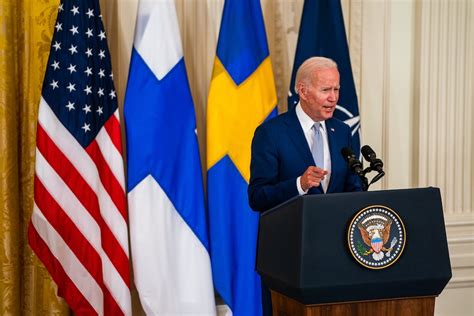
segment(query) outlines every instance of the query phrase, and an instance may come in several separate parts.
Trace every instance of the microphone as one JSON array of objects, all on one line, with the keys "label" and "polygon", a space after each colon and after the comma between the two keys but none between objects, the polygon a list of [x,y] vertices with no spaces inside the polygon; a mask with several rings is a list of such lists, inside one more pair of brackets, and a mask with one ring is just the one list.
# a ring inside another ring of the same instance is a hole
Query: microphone
[{"label": "microphone", "polygon": [[379,173],[383,173],[383,162],[379,159],[376,156],[376,154],[370,146],[366,145],[365,145],[361,148],[361,152],[363,156],[370,164],[370,169],[371,169],[378,172]]},{"label": "microphone", "polygon": [[342,147],[341,153],[344,159],[348,164],[350,169],[360,176],[363,177],[365,176],[363,169],[362,164],[356,157],[352,150],[348,147],[344,147],[343,149]]}]

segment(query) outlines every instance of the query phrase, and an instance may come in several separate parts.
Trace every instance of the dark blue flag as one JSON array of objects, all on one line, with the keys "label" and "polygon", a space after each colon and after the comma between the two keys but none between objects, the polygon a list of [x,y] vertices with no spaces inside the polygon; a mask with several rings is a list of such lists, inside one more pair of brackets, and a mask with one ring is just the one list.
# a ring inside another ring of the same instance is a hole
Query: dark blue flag
[{"label": "dark blue flag", "polygon": [[353,138],[353,149],[360,149],[359,129],[360,127],[360,121],[357,97],[352,73],[341,5],[339,0],[305,0],[302,15],[293,69],[288,99],[288,108],[291,109],[298,103],[299,98],[294,89],[296,72],[300,65],[308,58],[314,56],[321,56],[333,59],[337,63],[340,74],[341,86],[340,95],[334,116],[343,121],[351,127]]}]

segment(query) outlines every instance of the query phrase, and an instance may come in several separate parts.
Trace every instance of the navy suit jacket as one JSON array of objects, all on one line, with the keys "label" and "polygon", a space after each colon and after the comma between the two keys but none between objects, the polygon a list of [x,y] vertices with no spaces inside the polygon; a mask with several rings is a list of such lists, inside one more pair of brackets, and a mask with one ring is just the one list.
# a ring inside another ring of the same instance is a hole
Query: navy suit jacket
[{"label": "navy suit jacket", "polygon": [[[296,185],[296,179],[304,173],[308,167],[315,165],[311,152],[296,114],[295,108],[283,114],[265,122],[256,129],[252,143],[251,174],[248,190],[249,202],[252,209],[256,211],[265,211],[299,194]],[[341,153],[341,149],[345,147],[351,148],[351,134],[349,126],[338,120],[334,118],[325,121],[331,159],[331,174],[327,193],[362,191],[361,181],[355,173],[349,170],[348,166]],[[319,186],[310,189],[308,194],[323,194],[323,189]]]}]

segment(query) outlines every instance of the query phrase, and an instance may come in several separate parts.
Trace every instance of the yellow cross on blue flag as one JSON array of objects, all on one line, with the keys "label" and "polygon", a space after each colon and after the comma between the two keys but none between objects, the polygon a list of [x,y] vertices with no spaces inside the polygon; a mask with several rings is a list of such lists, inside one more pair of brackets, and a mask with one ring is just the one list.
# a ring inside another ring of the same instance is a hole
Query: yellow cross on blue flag
[{"label": "yellow cross on blue flag", "polygon": [[209,94],[207,112],[207,156],[208,198],[210,230],[212,271],[215,288],[234,315],[262,315],[262,297],[260,277],[255,271],[255,261],[258,223],[259,214],[252,211],[248,203],[247,190],[250,174],[251,142],[255,129],[265,120],[276,115],[276,93],[261,7],[259,0],[226,0],[225,2]]}]

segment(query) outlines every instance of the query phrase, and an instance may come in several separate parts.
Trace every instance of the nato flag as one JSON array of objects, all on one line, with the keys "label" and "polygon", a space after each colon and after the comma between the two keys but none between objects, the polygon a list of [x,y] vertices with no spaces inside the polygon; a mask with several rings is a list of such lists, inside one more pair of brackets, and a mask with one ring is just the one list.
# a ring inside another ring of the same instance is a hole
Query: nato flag
[{"label": "nato flag", "polygon": [[360,146],[359,133],[360,122],[357,97],[352,73],[341,5],[340,0],[305,0],[302,15],[293,69],[288,99],[288,108],[291,109],[298,103],[299,99],[294,89],[296,73],[299,66],[308,58],[314,56],[321,56],[331,58],[337,63],[341,78],[341,89],[339,101],[334,116],[343,121],[351,127],[353,138],[352,148],[359,150]]}]

